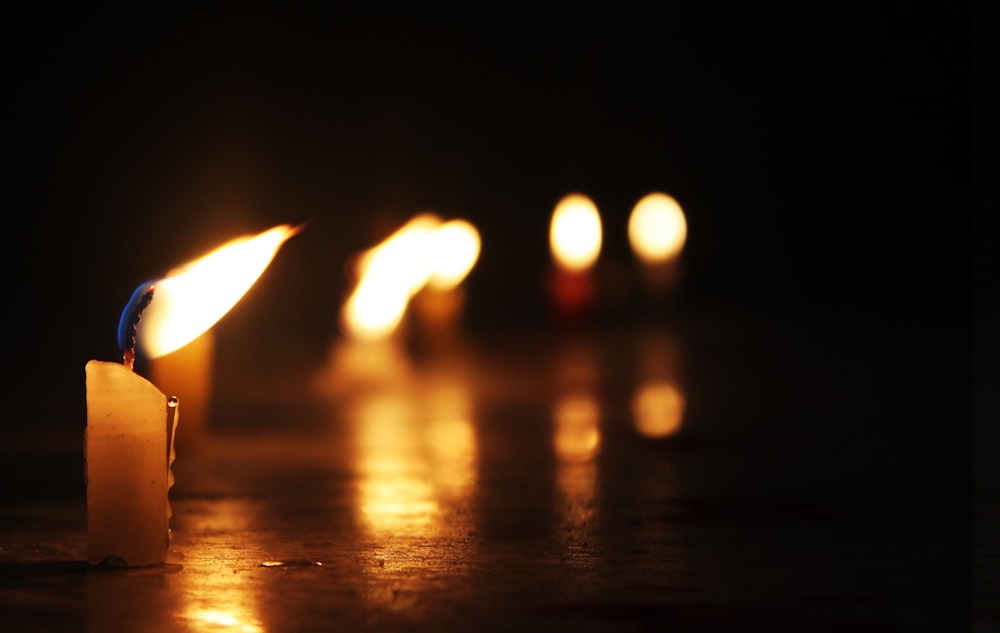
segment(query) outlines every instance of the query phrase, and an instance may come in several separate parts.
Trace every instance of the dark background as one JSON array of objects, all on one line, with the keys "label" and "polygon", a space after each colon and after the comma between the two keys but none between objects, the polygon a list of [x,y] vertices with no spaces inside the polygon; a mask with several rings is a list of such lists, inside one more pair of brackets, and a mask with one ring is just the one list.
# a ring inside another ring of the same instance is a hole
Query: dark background
[{"label": "dark background", "polygon": [[[238,5],[136,12],[10,10],[4,21],[7,186],[5,191],[8,361],[6,430],[82,427],[85,414],[83,367],[88,359],[119,359],[114,337],[120,312],[135,286],[231,238],[285,223],[308,225],[286,244],[264,277],[217,327],[221,350],[266,365],[278,349],[320,360],[336,332],[336,313],[345,293],[345,261],[420,210],[469,219],[483,234],[482,258],[468,281],[467,329],[474,332],[554,327],[544,293],[549,215],[558,198],[574,190],[591,196],[602,212],[606,243],[599,268],[609,275],[632,270],[624,226],[631,206],[650,190],[667,191],[682,203],[690,223],[682,280],[672,312],[692,321],[722,316],[873,339],[918,362],[928,383],[906,385],[923,399],[925,419],[907,414],[915,451],[938,442],[929,431],[946,425],[951,452],[939,459],[967,473],[970,442],[973,281],[992,282],[993,254],[973,241],[973,141],[993,130],[988,117],[973,118],[974,70],[992,72],[994,55],[972,45],[988,12],[959,4],[929,12],[919,4],[874,3],[828,11],[758,4],[720,8],[662,7],[654,14],[460,17],[419,13],[378,16],[299,9],[257,10]],[[631,295],[619,312],[598,315],[607,323],[663,316]],[[993,302],[977,297],[977,351],[992,340]],[[973,382],[980,407],[993,400],[984,378]],[[876,385],[858,406],[883,407]]]}]

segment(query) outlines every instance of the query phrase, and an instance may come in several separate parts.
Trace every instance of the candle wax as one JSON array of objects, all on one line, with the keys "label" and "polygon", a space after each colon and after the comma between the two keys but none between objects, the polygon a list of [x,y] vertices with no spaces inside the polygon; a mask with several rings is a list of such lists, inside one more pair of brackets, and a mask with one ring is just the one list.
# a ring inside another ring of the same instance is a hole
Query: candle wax
[{"label": "candle wax", "polygon": [[176,421],[176,407],[150,382],[122,364],[92,360],[86,364],[87,418],[86,436],[87,518],[88,531],[87,558],[91,564],[111,563],[128,566],[145,566],[165,563],[170,536],[168,491],[173,482],[171,469],[173,432]]}]

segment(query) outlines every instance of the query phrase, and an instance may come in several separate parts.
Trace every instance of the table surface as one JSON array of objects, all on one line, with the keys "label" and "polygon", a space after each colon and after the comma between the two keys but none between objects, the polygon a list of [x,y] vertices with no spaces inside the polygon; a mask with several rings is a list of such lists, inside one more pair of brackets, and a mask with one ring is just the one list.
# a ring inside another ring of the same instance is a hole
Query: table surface
[{"label": "table surface", "polygon": [[[967,420],[929,369],[953,348],[950,340],[917,350],[879,331],[834,335],[835,328],[687,323],[541,333],[467,335],[419,348],[331,343],[323,363],[221,359],[209,428],[184,436],[183,400],[172,502],[172,540],[167,565],[141,569],[102,569],[85,564],[86,508],[82,474],[82,427],[4,441],[0,517],[0,629],[7,631],[553,631],[659,630],[682,631],[911,631],[996,630],[1000,625],[996,494],[986,494],[970,506]],[[643,429],[646,423],[666,425],[680,425],[664,438]],[[636,404],[644,388],[653,405]]]}]

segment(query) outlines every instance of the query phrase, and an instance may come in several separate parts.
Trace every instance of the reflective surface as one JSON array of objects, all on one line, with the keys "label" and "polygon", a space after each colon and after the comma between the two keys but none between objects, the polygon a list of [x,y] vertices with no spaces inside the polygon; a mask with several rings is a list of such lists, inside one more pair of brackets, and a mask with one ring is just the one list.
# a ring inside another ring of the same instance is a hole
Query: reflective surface
[{"label": "reflective surface", "polygon": [[[934,439],[905,441],[896,425],[872,426],[887,413],[870,394],[870,372],[883,377],[877,387],[904,420],[929,405],[896,397],[919,392],[911,361],[877,342],[818,337],[811,331],[774,330],[691,323],[685,327],[478,337],[418,353],[394,343],[333,343],[326,362],[259,376],[223,364],[213,430],[177,457],[169,564],[150,569],[100,570],[83,565],[86,537],[76,438],[48,437],[7,450],[4,476],[21,476],[26,488],[9,492],[0,522],[0,614],[6,631],[186,631],[469,630],[884,631],[941,630],[943,623],[969,622],[967,501],[956,495],[946,447],[939,446],[936,466],[926,460]],[[999,622],[988,596],[976,595],[974,621],[985,630]],[[995,589],[997,580],[987,572],[979,581]],[[865,367],[844,361],[865,354]]]}]

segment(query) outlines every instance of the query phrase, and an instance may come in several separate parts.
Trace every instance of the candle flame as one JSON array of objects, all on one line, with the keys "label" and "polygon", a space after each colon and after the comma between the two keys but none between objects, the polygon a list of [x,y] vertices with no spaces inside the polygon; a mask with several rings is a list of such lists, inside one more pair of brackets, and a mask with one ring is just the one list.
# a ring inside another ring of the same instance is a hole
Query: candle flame
[{"label": "candle flame", "polygon": [[633,208],[628,225],[628,236],[633,250],[640,259],[649,263],[665,262],[677,257],[685,244],[687,233],[687,224],[685,216],[678,202],[671,196],[658,192],[653,192],[642,198]]},{"label": "candle flame", "polygon": [[201,257],[172,270],[166,278],[154,282],[155,296],[143,314],[136,336],[137,343],[148,357],[155,358],[165,355],[186,345],[215,325],[241,299],[268,267],[283,243],[298,232],[301,227],[279,225],[257,235],[236,238]]},{"label": "candle flame", "polygon": [[433,232],[431,248],[432,271],[428,281],[429,286],[437,290],[447,290],[457,286],[471,271],[478,259],[481,248],[480,236],[476,228],[469,222],[462,220],[452,220],[442,225]]},{"label": "candle flame", "polygon": [[599,256],[603,239],[600,215],[595,204],[585,195],[574,193],[566,196],[560,200],[552,214],[550,229],[550,244],[553,256],[559,265],[571,271],[582,271],[591,267]]},{"label": "candle flame", "polygon": [[421,213],[414,217],[381,243],[367,250],[358,258],[357,271],[359,278],[358,284],[343,306],[340,316],[342,329],[350,338],[373,340],[386,338],[398,329],[413,296],[428,286],[442,291],[460,284],[476,263],[480,250],[480,236],[474,226],[463,220],[443,221],[434,213]]}]

